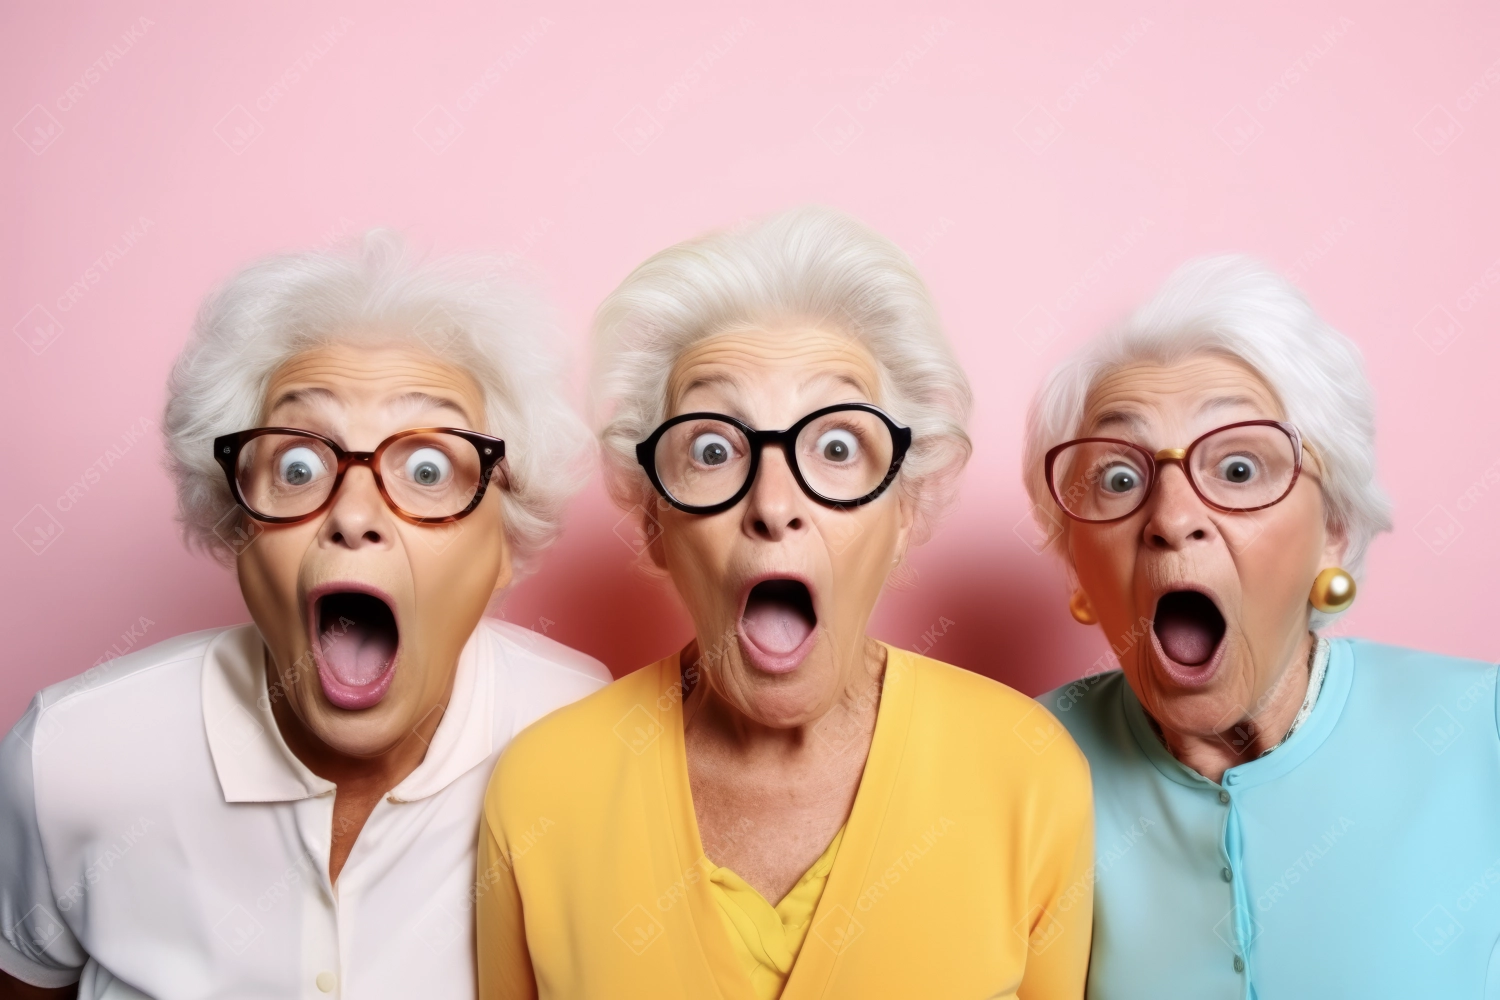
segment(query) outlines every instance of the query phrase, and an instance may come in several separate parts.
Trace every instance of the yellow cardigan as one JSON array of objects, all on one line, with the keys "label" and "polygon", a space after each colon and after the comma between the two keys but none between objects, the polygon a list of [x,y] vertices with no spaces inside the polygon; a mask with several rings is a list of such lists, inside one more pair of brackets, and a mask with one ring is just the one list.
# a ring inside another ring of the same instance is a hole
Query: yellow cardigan
[{"label": "yellow cardigan", "polygon": [[[1088,767],[1072,740],[1040,704],[992,680],[890,646],[871,750],[834,865],[782,999],[847,998],[1082,998],[1087,967],[1092,915],[1092,805]],[[571,1000],[755,1000],[707,881],[715,866],[702,849],[692,804],[684,748],[679,660],[673,655],[552,714],[520,734],[500,758],[485,798],[475,894],[480,997]]]}]

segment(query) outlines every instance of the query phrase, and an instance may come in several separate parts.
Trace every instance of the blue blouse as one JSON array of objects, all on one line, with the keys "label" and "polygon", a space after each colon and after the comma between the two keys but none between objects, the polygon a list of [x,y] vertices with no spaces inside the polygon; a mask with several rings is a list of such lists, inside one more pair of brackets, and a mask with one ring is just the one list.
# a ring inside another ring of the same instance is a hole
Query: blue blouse
[{"label": "blue blouse", "polygon": [[1352,640],[1332,639],[1324,686],[1307,720],[1272,753],[1227,770],[1218,784],[1180,764],[1164,747],[1119,670],[1075,682],[1039,698],[1065,726],[1090,761],[1096,801],[1096,869],[1094,935],[1087,995],[1094,1000],[1279,1000],[1304,997],[1500,998],[1500,726],[1497,722],[1497,666]]}]

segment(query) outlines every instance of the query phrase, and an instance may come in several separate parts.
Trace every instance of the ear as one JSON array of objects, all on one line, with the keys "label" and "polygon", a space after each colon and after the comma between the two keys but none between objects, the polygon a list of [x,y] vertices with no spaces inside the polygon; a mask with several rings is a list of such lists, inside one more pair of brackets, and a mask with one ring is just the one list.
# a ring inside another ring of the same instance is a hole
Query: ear
[{"label": "ear", "polygon": [[506,589],[514,579],[514,567],[511,547],[507,531],[501,534],[501,557],[493,592],[497,594]]},{"label": "ear", "polygon": [[1341,524],[1336,526],[1325,528],[1325,543],[1319,567],[1320,571],[1327,568],[1343,568],[1343,559],[1347,556],[1349,541],[1347,527]]},{"label": "ear", "polygon": [[903,562],[912,543],[916,523],[917,513],[916,503],[903,491],[899,494],[898,517],[898,532],[896,540],[896,557],[895,562],[899,563]]},{"label": "ear", "polygon": [[641,514],[640,532],[642,537],[646,542],[645,550],[653,566],[660,571],[667,572],[666,554],[663,542],[664,535],[661,524],[651,510],[657,505],[654,495],[647,503],[640,506]]}]

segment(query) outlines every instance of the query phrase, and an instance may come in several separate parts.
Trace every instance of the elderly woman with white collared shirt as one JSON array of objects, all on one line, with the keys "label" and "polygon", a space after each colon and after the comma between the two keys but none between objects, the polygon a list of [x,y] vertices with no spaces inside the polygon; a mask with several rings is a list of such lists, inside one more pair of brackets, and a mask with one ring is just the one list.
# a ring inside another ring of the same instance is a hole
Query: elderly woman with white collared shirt
[{"label": "elderly woman with white collared shirt", "polygon": [[1318,634],[1350,606],[1371,539],[1389,525],[1387,500],[1376,484],[1373,397],[1355,346],[1321,320],[1287,281],[1244,257],[1191,262],[1119,330],[1088,345],[1054,372],[1033,402],[1025,459],[1026,483],[1073,578],[1072,614],[1103,629],[1123,669],[1081,680],[1042,697],[1089,757],[1096,794],[1097,879],[1089,996],[1100,1000],[1319,997],[1500,997],[1500,893],[1492,890],[1500,843],[1500,734],[1496,724],[1496,666]]},{"label": "elderly woman with white collared shirt", "polygon": [[472,997],[476,986],[470,921],[476,833],[485,782],[501,748],[528,722],[602,686],[609,676],[598,662],[528,630],[483,617],[487,607],[556,535],[588,438],[558,391],[557,366],[538,346],[549,333],[543,314],[484,257],[415,262],[392,233],[372,232],[354,249],[277,256],[244,269],[207,301],[169,383],[165,432],[188,541],[234,564],[252,623],[172,638],[42,691],[0,747],[0,995],[106,998]]}]

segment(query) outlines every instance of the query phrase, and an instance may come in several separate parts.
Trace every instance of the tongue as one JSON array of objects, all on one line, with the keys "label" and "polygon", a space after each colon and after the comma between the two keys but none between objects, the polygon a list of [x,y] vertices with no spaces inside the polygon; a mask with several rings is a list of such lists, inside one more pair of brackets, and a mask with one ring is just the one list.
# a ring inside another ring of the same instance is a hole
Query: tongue
[{"label": "tongue", "polygon": [[758,647],[770,653],[789,653],[798,648],[814,628],[802,610],[789,601],[752,598],[747,605],[740,625],[746,637]]},{"label": "tongue", "polygon": [[354,687],[363,687],[377,680],[389,666],[396,652],[397,638],[392,622],[382,621],[390,614],[372,616],[376,619],[351,616],[352,608],[347,610],[326,627],[321,636],[324,664],[340,683]]},{"label": "tongue", "polygon": [[1222,636],[1222,618],[1209,600],[1198,594],[1172,594],[1162,599],[1157,609],[1154,624],[1154,629],[1163,651],[1176,662],[1188,666],[1201,665],[1211,657]]},{"label": "tongue", "polygon": [[1216,640],[1205,623],[1177,618],[1164,620],[1158,618],[1155,629],[1163,650],[1176,662],[1189,666],[1199,665],[1207,661],[1214,651]]}]

